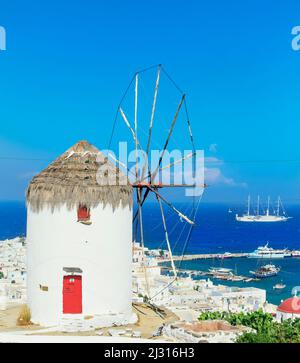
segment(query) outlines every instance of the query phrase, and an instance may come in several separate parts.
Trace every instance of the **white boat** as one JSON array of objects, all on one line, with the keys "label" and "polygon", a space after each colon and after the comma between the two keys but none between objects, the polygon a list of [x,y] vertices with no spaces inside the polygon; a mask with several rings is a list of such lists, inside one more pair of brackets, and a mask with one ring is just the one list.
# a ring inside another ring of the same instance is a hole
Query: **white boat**
[{"label": "white boat", "polygon": [[272,248],[268,246],[268,242],[265,246],[258,247],[256,250],[248,255],[248,258],[257,258],[270,259],[274,259],[283,258],[288,256],[288,253],[286,249],[282,250],[275,250]]},{"label": "white boat", "polygon": [[[249,195],[248,198],[248,206],[247,213],[240,216],[236,213],[236,220],[240,222],[282,222],[286,221],[291,218],[287,216],[285,211],[280,197],[278,197],[277,203],[277,207],[276,211],[274,211],[273,215],[270,211],[270,197],[268,197],[267,209],[266,210],[265,214],[260,214],[260,198],[258,195],[256,214],[250,214],[250,208],[251,200]],[[280,214],[280,209],[282,209],[283,214]]]},{"label": "white boat", "polygon": [[274,291],[275,290],[281,290],[285,288],[286,286],[286,285],[282,283],[279,283],[273,286]]},{"label": "white boat", "polygon": [[242,276],[233,276],[231,280],[235,282],[243,281],[246,279]]},{"label": "white boat", "polygon": [[295,257],[299,258],[300,256],[300,251],[291,251],[290,255],[291,257]]},{"label": "white boat", "polygon": [[213,274],[222,275],[226,276],[232,274],[232,270],[227,268],[211,268],[210,267],[209,272]]},{"label": "white boat", "polygon": [[276,276],[280,271],[280,267],[270,264],[262,266],[257,270],[255,271],[250,271],[251,274],[255,275],[255,277],[260,278],[266,278]]},{"label": "white boat", "polygon": [[226,259],[231,258],[233,257],[232,253],[228,252],[223,253],[225,254],[221,254],[217,256],[217,258],[222,259]]}]

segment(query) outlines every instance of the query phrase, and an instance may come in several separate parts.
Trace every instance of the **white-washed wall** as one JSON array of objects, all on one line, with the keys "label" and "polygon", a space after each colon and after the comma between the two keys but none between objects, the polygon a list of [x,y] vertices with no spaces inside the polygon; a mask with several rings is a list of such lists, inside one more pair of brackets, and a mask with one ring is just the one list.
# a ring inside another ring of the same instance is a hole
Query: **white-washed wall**
[{"label": "white-washed wall", "polygon": [[[131,250],[132,234],[132,212],[128,207],[124,209],[121,207],[113,211],[111,207],[99,205],[96,209],[91,209],[91,218],[92,224],[87,226],[77,222],[77,209],[70,211],[65,207],[53,213],[48,208],[44,208],[41,212],[37,213],[28,208],[27,235],[27,271],[28,303],[31,310],[33,322],[48,326],[58,324],[63,314],[63,285],[64,267],[76,267],[82,269],[82,303],[84,315],[107,314],[120,314],[131,315],[131,303],[132,299],[131,286],[131,268],[132,254]],[[40,285],[48,287],[48,291],[41,291]]]}]

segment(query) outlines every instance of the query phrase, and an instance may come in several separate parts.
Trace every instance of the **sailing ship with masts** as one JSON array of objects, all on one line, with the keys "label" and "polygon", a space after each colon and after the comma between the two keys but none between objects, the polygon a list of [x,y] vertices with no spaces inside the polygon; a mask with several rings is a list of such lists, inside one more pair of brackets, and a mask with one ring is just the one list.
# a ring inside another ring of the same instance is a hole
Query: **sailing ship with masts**
[{"label": "sailing ship with masts", "polygon": [[271,213],[270,208],[270,197],[268,197],[267,208],[264,214],[259,213],[261,212],[260,203],[260,196],[258,196],[257,203],[256,213],[251,215],[250,211],[251,203],[251,199],[249,195],[248,198],[248,203],[247,213],[240,216],[236,213],[236,220],[240,222],[282,222],[286,221],[292,217],[288,217],[283,206],[283,204],[280,197],[278,197],[277,202],[277,206],[276,211],[275,209],[273,213]]},{"label": "sailing ship with masts", "polygon": [[268,265],[261,266],[258,270],[254,271],[250,271],[251,274],[260,279],[262,278],[266,278],[270,277],[277,276],[281,269],[281,268],[272,264],[266,264]]}]

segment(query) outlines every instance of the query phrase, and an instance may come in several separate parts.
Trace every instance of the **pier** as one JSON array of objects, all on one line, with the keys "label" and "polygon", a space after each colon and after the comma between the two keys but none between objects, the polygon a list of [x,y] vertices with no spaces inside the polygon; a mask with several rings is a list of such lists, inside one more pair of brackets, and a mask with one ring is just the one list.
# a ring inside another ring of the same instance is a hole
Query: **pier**
[{"label": "pier", "polygon": [[[248,257],[249,253],[233,253],[228,257],[222,257],[222,254],[196,254],[180,256],[176,255],[173,256],[173,260],[176,261],[187,261],[205,259],[220,259],[239,258],[243,258]],[[169,258],[165,258],[163,259],[157,259],[158,263],[169,262],[172,260]]]}]

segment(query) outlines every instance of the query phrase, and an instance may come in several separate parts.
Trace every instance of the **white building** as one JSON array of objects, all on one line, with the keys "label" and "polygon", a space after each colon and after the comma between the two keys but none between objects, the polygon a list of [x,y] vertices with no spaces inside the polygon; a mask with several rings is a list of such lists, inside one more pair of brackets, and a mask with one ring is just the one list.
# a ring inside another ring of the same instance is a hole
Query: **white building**
[{"label": "white building", "polygon": [[152,250],[144,249],[141,247],[140,243],[135,242],[133,245],[132,275],[133,277],[133,292],[136,294],[146,296],[152,296],[153,288],[156,284],[155,279],[161,276],[161,268],[158,263],[156,258],[152,257],[152,255],[148,253],[144,253]]},{"label": "white building", "polygon": [[148,250],[147,253],[148,255],[161,259],[168,259],[170,258],[170,254],[169,251],[161,249],[150,249],[152,250]]},{"label": "white building", "polygon": [[26,267],[25,263],[26,249],[25,239],[23,237],[20,237],[9,240],[0,241],[0,309],[3,309],[11,303],[24,303],[26,300]]},{"label": "white building", "polygon": [[243,288],[235,287],[230,287],[219,285],[214,288],[207,296],[213,301],[214,306],[223,311],[234,312],[247,312],[256,311],[260,309],[263,309],[266,303],[266,290],[253,287],[247,287]]},{"label": "white building", "polygon": [[146,256],[145,252],[145,248],[144,247],[144,251],[140,244],[140,243],[135,242],[133,243],[132,252],[132,261],[135,267],[143,266],[145,264],[145,260]]},{"label": "white building", "polygon": [[132,252],[132,189],[126,176],[113,165],[93,146],[85,141],[76,144],[57,159],[31,181],[27,193],[28,214],[27,219],[27,294],[33,322],[46,326],[58,325],[65,318],[83,318],[88,315],[96,318],[100,326],[109,326],[115,323],[128,323],[133,316],[132,311],[131,274]]},{"label": "white building", "polygon": [[26,281],[26,272],[19,269],[15,269],[17,270],[12,270],[8,271],[7,275],[7,279],[11,281],[11,283],[25,283]]}]

